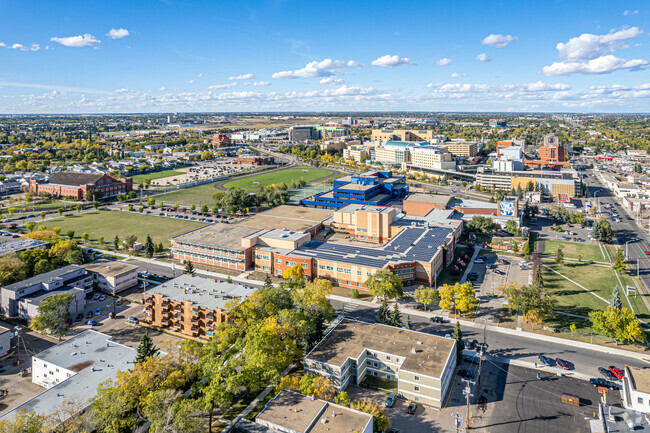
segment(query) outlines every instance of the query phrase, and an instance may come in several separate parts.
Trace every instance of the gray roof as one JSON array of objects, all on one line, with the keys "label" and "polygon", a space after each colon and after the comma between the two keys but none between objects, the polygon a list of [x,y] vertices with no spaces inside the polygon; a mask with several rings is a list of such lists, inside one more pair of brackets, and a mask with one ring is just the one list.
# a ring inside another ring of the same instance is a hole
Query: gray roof
[{"label": "gray roof", "polygon": [[229,431],[232,433],[281,433],[280,431],[261,425],[243,418],[234,424],[232,429]]},{"label": "gray roof", "polygon": [[46,273],[40,274],[28,279],[8,285],[3,287],[3,290],[16,291],[41,283],[48,283],[63,277],[72,272],[79,269],[83,269],[83,267],[75,264],[62,267]]},{"label": "gray roof", "polygon": [[78,186],[82,185],[93,184],[105,175],[102,173],[97,174],[89,173],[82,173],[66,171],[61,171],[52,176],[48,181],[48,183],[52,184],[72,186]]},{"label": "gray roof", "polygon": [[49,246],[50,243],[34,239],[28,238],[23,238],[19,239],[13,240],[0,244],[0,256],[3,256],[7,254],[12,253],[23,251],[44,246]]},{"label": "gray roof", "polygon": [[[23,298],[23,299],[36,306],[40,306],[41,303],[46,299],[54,295],[60,295],[70,293],[75,294],[79,291],[84,291],[84,289],[78,288],[72,288],[68,286],[64,286],[59,289],[49,290],[51,291],[44,290],[40,290]],[[72,302],[74,306],[74,299]]]},{"label": "gray roof", "polygon": [[216,281],[212,279],[185,274],[145,291],[147,295],[152,295],[158,292],[165,298],[180,302],[188,299],[193,304],[211,310],[219,309],[223,310],[227,302],[231,301],[236,298],[244,299],[251,295],[258,288],[250,287],[235,283],[230,283],[223,281]]},{"label": "gray roof", "polygon": [[77,402],[86,403],[96,395],[98,385],[109,379],[114,379],[118,371],[125,371],[133,367],[133,361],[136,355],[136,350],[112,341],[111,336],[92,330],[87,330],[32,357],[70,370],[80,369],[78,373],[29,400],[11,411],[3,415],[0,419],[8,419],[14,416],[21,409],[47,415],[56,411],[64,401],[72,398]]}]

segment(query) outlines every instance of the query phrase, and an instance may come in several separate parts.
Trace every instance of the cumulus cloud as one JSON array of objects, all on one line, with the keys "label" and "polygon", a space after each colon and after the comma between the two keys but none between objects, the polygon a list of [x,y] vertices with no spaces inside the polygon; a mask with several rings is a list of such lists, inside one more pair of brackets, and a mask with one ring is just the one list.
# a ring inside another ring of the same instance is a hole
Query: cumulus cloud
[{"label": "cumulus cloud", "polygon": [[349,60],[346,64],[346,66],[351,67],[364,67],[365,65],[361,63],[357,62],[353,60]]},{"label": "cumulus cloud", "polygon": [[6,44],[4,42],[0,42],[0,47],[6,47]]},{"label": "cumulus cloud", "polygon": [[481,41],[481,45],[488,45],[493,46],[497,48],[502,48],[517,40],[519,38],[510,35],[496,34],[490,34]]},{"label": "cumulus cloud", "polygon": [[305,67],[295,70],[283,71],[272,74],[272,78],[281,79],[310,78],[308,77],[326,77],[334,74],[333,69],[341,68],[346,64],[342,61],[329,59],[325,59],[319,62],[315,61],[307,63]]},{"label": "cumulus cloud", "polygon": [[123,28],[117,29],[113,28],[105,35],[112,39],[120,39],[129,36],[130,34],[128,30]]},{"label": "cumulus cloud", "polygon": [[642,59],[633,59],[629,60],[620,58],[612,54],[613,52],[630,47],[624,41],[643,35],[643,31],[637,27],[632,27],[616,31],[612,30],[606,35],[598,35],[585,33],[571,39],[565,43],[558,43],[556,47],[559,56],[562,60],[551,65],[543,67],[543,73],[548,76],[559,76],[577,74],[603,74],[625,69],[632,70],[638,70],[647,67],[649,62]]},{"label": "cumulus cloud", "polygon": [[194,80],[189,80],[185,81],[185,83],[192,84],[194,83]]},{"label": "cumulus cloud", "polygon": [[23,51],[27,50],[27,47],[19,43],[16,43],[9,47],[11,49],[17,49]]},{"label": "cumulus cloud", "polygon": [[449,64],[452,63],[452,60],[448,58],[441,58],[435,63],[439,66],[444,66]]},{"label": "cumulus cloud", "polygon": [[376,59],[371,62],[372,65],[377,66],[386,67],[390,67],[410,65],[415,65],[410,59],[405,57],[401,58],[397,55],[389,55],[387,54]]},{"label": "cumulus cloud", "polygon": [[244,86],[248,86],[261,87],[270,86],[271,84],[270,82],[264,81],[260,81],[256,82],[245,82],[241,84]]},{"label": "cumulus cloud", "polygon": [[158,89],[160,91],[165,91],[166,89],[167,88],[163,86]]},{"label": "cumulus cloud", "polygon": [[238,85],[238,83],[236,82],[230,82],[232,83],[213,85],[208,87],[208,89],[212,90],[216,90],[223,89],[231,88]]},{"label": "cumulus cloud", "polygon": [[459,78],[467,76],[467,74],[463,73],[452,73],[451,76],[453,78]]},{"label": "cumulus cloud", "polygon": [[562,83],[551,84],[538,81],[524,84],[511,84],[499,85],[477,84],[442,83],[431,83],[426,86],[428,88],[435,88],[437,92],[446,93],[477,93],[500,92],[542,92],[566,90],[571,89],[570,85]]},{"label": "cumulus cloud", "polygon": [[632,15],[636,15],[640,12],[637,10],[632,11],[628,10],[625,10],[623,14],[625,16]]},{"label": "cumulus cloud", "polygon": [[250,73],[246,74],[228,77],[228,80],[232,80],[230,81],[237,80],[245,80],[254,78],[254,74]]},{"label": "cumulus cloud", "polygon": [[32,44],[30,48],[30,51],[39,51],[40,49],[40,45],[36,44]]},{"label": "cumulus cloud", "polygon": [[477,60],[481,62],[490,62],[491,60],[487,55],[486,53],[481,53],[476,57],[476,61]]},{"label": "cumulus cloud", "polygon": [[337,79],[330,77],[325,77],[320,80],[320,84],[327,85],[340,85],[344,83],[345,81],[342,79]]},{"label": "cumulus cloud", "polygon": [[70,47],[81,47],[94,46],[99,45],[100,41],[90,34],[86,33],[86,34],[74,36],[59,38],[61,37],[54,37],[50,38],[51,41],[56,42],[62,45]]}]

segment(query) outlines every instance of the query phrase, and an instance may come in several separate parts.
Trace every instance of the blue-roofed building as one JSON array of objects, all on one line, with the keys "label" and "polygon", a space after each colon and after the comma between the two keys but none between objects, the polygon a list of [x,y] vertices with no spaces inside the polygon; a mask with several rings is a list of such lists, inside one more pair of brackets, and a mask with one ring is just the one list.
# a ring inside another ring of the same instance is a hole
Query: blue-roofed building
[{"label": "blue-roofed building", "polygon": [[408,195],[409,189],[404,176],[394,176],[391,171],[370,171],[362,174],[348,175],[333,181],[333,190],[315,195],[301,200],[300,205],[305,206],[324,209],[339,209],[351,204],[383,206],[392,201],[401,201]]}]

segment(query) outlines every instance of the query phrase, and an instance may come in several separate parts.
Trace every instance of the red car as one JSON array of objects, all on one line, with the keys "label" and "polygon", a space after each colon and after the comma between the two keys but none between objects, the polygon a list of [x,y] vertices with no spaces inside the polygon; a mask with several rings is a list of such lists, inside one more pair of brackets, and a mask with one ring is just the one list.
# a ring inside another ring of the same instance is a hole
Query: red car
[{"label": "red car", "polygon": [[617,379],[622,380],[624,376],[624,371],[614,366],[609,366],[608,368],[609,370]]},{"label": "red car", "polygon": [[571,364],[567,361],[560,358],[556,358],[555,360],[558,366],[565,370],[570,370],[571,368]]},{"label": "red car", "polygon": [[643,252],[647,255],[650,255],[650,251],[647,250]]}]

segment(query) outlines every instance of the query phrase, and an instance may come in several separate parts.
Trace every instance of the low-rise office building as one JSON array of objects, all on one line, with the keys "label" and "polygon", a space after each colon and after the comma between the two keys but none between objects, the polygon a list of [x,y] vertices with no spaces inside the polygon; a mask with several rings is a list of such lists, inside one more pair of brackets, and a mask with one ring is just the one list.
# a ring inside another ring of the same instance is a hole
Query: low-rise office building
[{"label": "low-rise office building", "polygon": [[325,377],[340,391],[345,390],[348,385],[361,383],[366,376],[372,376],[397,383],[398,394],[404,398],[437,408],[441,408],[453,381],[456,364],[456,340],[381,324],[373,324],[348,320],[343,320],[331,330],[305,358],[304,362],[305,370],[314,374]]},{"label": "low-rise office building", "polygon": [[527,171],[499,172],[492,170],[486,170],[479,168],[476,175],[476,183],[483,187],[499,189],[503,191],[509,191],[514,188],[516,190],[519,186],[524,192],[529,184],[541,186],[542,192],[556,196],[560,194],[566,194],[572,198],[582,197],[582,183],[578,173],[572,170],[556,171],[547,170]]},{"label": "low-rise office building", "polygon": [[227,320],[225,312],[227,303],[245,299],[257,289],[242,285],[184,274],[146,291],[144,295],[145,315],[145,322],[153,326],[163,329],[169,329],[190,336],[203,339],[212,338],[214,329],[221,323]]},{"label": "low-rise office building", "polygon": [[371,140],[388,141],[402,141],[409,142],[424,141],[428,142],[431,140],[436,138],[436,132],[432,130],[396,129],[372,129]]},{"label": "low-rise office building", "polygon": [[119,261],[113,261],[103,260],[84,265],[84,267],[92,277],[94,286],[102,292],[115,296],[121,292],[137,285],[138,266],[132,265]]},{"label": "low-rise office building", "polygon": [[453,140],[442,143],[453,156],[458,157],[473,158],[479,154],[479,142],[467,142],[463,140]]},{"label": "low-rise office building", "polygon": [[[133,368],[136,355],[136,350],[112,341],[109,335],[91,330],[87,330],[75,336],[33,356],[32,361],[32,382],[47,389],[40,394],[0,417],[0,419],[12,419],[22,410],[48,416],[62,409],[67,402],[74,402],[79,411],[85,410],[96,394],[98,386],[109,379],[114,379],[118,371],[125,371]],[[64,410],[62,417],[69,412]]]},{"label": "low-rise office building", "polygon": [[122,193],[129,193],[132,189],[132,178],[116,179],[106,174],[101,173],[97,174],[62,171],[55,174],[47,180],[30,180],[30,192],[37,194],[48,194],[55,197],[64,197],[71,198],[75,200],[85,200],[89,193],[97,192],[97,198],[102,197],[112,197]]},{"label": "low-rise office building", "polygon": [[0,289],[1,300],[0,307],[1,314],[11,317],[21,317],[29,320],[37,315],[37,309],[41,302],[51,296],[70,292],[76,296],[70,306],[70,314],[73,315],[83,311],[85,306],[85,294],[92,292],[92,276],[87,274],[83,266],[70,265],[15,283],[4,286]]}]

